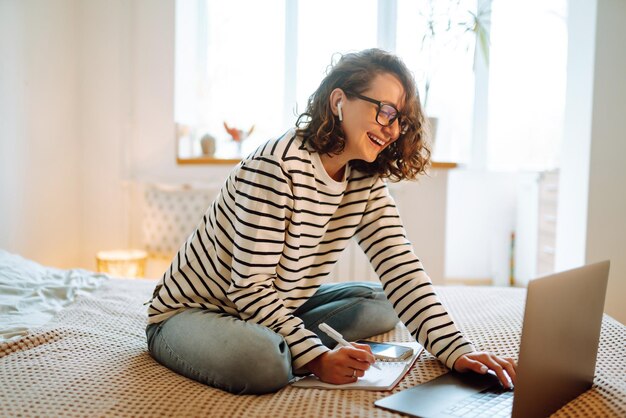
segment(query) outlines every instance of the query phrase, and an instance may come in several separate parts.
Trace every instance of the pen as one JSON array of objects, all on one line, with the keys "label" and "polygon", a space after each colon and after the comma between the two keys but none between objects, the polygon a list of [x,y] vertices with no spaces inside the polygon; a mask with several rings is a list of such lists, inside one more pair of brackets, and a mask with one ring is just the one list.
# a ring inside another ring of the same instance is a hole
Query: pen
[{"label": "pen", "polygon": [[[322,331],[339,344],[339,345],[344,346],[351,347],[352,345],[344,339],[342,335],[331,327],[325,323],[320,323],[318,327]],[[370,365],[379,370],[381,370],[379,366],[374,363]]]}]

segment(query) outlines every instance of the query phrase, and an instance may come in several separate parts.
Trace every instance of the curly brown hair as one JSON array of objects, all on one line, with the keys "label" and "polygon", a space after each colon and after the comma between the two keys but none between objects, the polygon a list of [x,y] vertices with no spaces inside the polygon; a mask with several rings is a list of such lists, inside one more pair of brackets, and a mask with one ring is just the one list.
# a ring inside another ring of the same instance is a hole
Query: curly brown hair
[{"label": "curly brown hair", "polygon": [[404,105],[402,111],[402,123],[405,128],[399,138],[380,153],[374,162],[370,163],[360,160],[355,160],[350,163],[352,167],[367,174],[376,174],[394,181],[406,179],[414,179],[420,174],[424,174],[430,163],[431,152],[424,122],[425,118],[422,110],[416,85],[413,76],[404,63],[395,55],[379,49],[369,49],[358,52],[342,55],[338,62],[330,67],[325,77],[317,89],[309,98],[305,112],[299,115],[296,124],[298,134],[302,136],[306,144],[320,154],[339,154],[344,150],[346,141],[341,124],[331,109],[329,97],[332,91],[338,87],[350,98],[352,92],[360,94],[368,89],[372,81],[377,75],[386,73],[394,75],[402,83],[404,90]]}]

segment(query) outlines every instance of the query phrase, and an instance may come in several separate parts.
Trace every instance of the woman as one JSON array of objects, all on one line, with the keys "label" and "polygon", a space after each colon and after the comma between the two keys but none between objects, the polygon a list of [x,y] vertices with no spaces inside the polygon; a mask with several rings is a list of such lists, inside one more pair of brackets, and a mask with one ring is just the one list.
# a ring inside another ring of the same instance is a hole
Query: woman
[{"label": "woman", "polygon": [[[352,382],[363,376],[375,359],[366,345],[329,349],[336,343],[319,331],[318,325],[325,321],[351,341],[391,330],[400,319],[421,344],[451,369],[483,373],[494,369],[503,384],[508,385],[507,374],[515,381],[515,362],[486,353],[480,353],[461,335],[436,295],[420,261],[413,252],[383,178],[412,179],[425,171],[431,156],[424,139],[423,116],[413,78],[404,64],[394,55],[375,49],[344,55],[323,80],[294,129],[260,147],[235,168],[197,228],[182,247],[155,290],[149,309],[148,344],[152,357],[172,370],[198,381],[234,393],[268,393],[282,388],[296,375],[312,373],[324,381],[337,384]],[[363,283],[323,284],[328,274],[351,238],[355,236],[383,284]]]}]

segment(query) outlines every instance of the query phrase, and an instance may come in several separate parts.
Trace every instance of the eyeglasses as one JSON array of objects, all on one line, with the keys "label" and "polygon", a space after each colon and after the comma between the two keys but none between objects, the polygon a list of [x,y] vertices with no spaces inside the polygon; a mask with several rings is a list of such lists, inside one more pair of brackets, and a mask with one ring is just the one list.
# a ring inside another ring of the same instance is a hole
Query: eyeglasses
[{"label": "eyeglasses", "polygon": [[401,126],[401,131],[405,129],[403,125],[400,117],[400,113],[394,105],[387,103],[382,102],[366,96],[353,92],[346,91],[346,94],[355,96],[360,99],[366,101],[376,104],[378,108],[376,116],[376,120],[378,124],[385,127],[387,126],[391,126],[396,120],[400,118],[399,122]]}]

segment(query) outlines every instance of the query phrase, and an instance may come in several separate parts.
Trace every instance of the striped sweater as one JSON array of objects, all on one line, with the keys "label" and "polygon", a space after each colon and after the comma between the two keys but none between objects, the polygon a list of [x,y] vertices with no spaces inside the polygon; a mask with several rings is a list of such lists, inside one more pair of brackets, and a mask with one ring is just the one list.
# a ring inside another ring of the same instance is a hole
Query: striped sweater
[{"label": "striped sweater", "polygon": [[293,369],[298,369],[327,350],[315,334],[304,328],[302,321],[292,313],[316,292],[351,239],[355,237],[380,278],[385,292],[401,320],[420,343],[450,368],[461,354],[474,351],[472,344],[465,340],[440,302],[427,275],[407,238],[396,207],[383,180],[346,167],[343,182],[334,181],[325,171],[318,153],[307,150],[293,129],[280,138],[267,142],[239,164],[232,172],[198,226],[181,248],[156,288],[148,311],[149,323],[161,322],[182,309],[197,307],[231,315],[266,326],[284,337],[291,350]]}]

